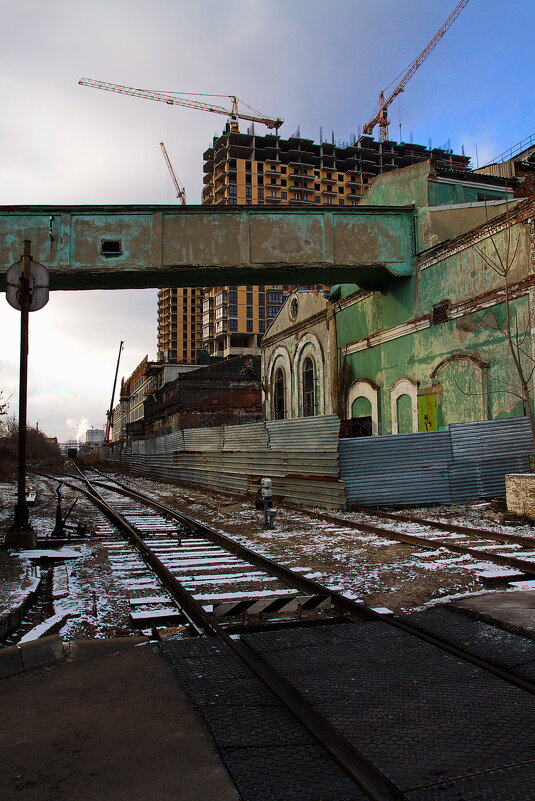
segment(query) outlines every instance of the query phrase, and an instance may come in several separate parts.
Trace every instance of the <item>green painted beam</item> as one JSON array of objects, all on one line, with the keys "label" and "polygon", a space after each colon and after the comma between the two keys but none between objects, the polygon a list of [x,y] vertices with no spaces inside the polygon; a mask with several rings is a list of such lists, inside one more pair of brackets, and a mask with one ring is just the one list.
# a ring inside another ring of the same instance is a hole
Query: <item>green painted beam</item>
[{"label": "green painted beam", "polygon": [[359,283],[359,278],[370,289],[379,289],[394,278],[411,276],[413,267],[415,211],[413,207],[371,207],[169,206],[0,206],[0,289],[5,291],[5,274],[9,266],[20,258],[24,238],[32,241],[32,257],[49,268],[51,290],[69,290],[260,284]]}]

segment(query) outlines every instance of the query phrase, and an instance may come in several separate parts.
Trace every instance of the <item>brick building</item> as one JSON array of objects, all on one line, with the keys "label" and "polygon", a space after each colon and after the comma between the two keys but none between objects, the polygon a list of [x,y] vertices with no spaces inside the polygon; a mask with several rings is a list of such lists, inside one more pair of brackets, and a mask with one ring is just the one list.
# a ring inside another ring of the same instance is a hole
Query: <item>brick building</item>
[{"label": "brick building", "polygon": [[162,435],[183,428],[208,427],[256,422],[262,420],[262,396],[260,378],[260,356],[237,356],[179,375],[176,379],[156,391],[145,400],[145,435]]}]

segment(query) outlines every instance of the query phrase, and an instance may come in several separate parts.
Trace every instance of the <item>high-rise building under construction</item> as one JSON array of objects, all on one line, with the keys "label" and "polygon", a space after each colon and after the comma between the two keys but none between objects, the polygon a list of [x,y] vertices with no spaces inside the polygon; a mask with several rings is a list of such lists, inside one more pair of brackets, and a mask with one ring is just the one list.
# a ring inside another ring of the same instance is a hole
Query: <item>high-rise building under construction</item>
[{"label": "high-rise building under construction", "polygon": [[[410,143],[380,142],[364,135],[349,144],[319,143],[296,136],[284,139],[275,134],[257,135],[252,131],[246,134],[228,131],[216,138],[204,154],[204,182],[202,203],[209,205],[357,205],[376,175],[432,158],[439,167],[466,170],[469,157],[455,155],[449,150],[428,148]],[[199,289],[160,289],[158,316],[158,357],[165,361],[194,362],[201,347],[212,355],[223,356],[257,351],[259,339],[275,317],[292,287],[285,285],[222,286]]]},{"label": "high-rise building under construction", "polygon": [[158,354],[157,358],[159,362],[174,363],[194,364],[202,347],[202,312],[203,288],[165,288],[158,291]]}]

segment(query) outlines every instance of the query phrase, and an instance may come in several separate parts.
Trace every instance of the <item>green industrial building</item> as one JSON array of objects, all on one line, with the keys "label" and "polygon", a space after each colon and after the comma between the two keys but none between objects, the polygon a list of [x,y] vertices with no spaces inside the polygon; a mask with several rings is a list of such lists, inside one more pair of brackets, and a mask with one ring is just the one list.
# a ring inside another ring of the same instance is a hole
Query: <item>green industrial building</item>
[{"label": "green industrial building", "polygon": [[[336,325],[338,375],[333,390],[333,404],[350,423],[347,433],[354,436],[442,430],[455,423],[515,417],[526,415],[526,395],[513,361],[517,355],[531,391],[533,387],[534,343],[532,333],[535,317],[534,276],[535,242],[535,197],[522,198],[522,184],[515,178],[436,167],[432,160],[379,176],[361,203],[365,205],[414,207],[414,259],[411,277],[394,277],[391,272],[378,270],[376,286],[341,285],[330,291]],[[512,354],[505,333],[508,314],[514,349]]]}]

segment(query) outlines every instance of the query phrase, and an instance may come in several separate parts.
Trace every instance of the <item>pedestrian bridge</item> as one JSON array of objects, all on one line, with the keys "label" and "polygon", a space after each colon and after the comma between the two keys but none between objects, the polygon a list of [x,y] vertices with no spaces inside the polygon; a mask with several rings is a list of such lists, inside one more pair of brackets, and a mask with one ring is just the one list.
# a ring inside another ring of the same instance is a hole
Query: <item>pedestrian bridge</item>
[{"label": "pedestrian bridge", "polygon": [[0,289],[5,291],[5,275],[9,266],[20,259],[23,239],[30,239],[33,258],[49,269],[51,290],[74,290],[260,284],[325,284],[354,283],[365,289],[380,289],[393,279],[412,275],[414,256],[414,208],[370,206],[345,207],[201,206],[0,206]]}]

